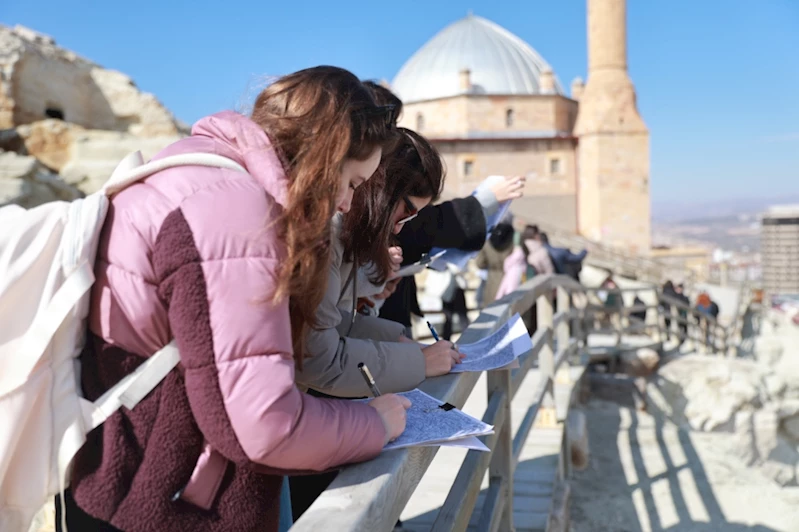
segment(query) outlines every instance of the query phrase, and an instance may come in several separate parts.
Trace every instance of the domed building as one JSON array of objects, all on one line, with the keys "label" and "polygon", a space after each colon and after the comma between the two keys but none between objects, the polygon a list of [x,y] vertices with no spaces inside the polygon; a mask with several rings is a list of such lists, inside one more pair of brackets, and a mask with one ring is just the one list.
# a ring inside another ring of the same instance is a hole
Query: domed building
[{"label": "domed building", "polygon": [[637,111],[633,86],[626,73],[626,0],[588,0],[589,62],[587,85],[577,78],[571,85],[571,95],[566,94],[551,65],[528,44],[497,24],[471,13],[440,31],[406,61],[392,82],[392,88],[406,104],[399,124],[423,134],[437,146],[447,165],[446,197],[467,196],[482,179],[490,175],[527,175],[526,197],[513,203],[514,214],[527,221],[541,223],[641,252],[650,250],[648,132]]}]

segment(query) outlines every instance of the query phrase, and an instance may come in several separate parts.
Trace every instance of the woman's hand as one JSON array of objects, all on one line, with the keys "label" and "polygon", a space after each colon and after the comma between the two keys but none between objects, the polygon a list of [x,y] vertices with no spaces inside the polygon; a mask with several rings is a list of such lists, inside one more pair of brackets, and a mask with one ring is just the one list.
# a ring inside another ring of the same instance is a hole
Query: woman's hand
[{"label": "woman's hand", "polygon": [[517,199],[523,196],[523,191],[526,181],[526,176],[514,176],[512,177],[505,177],[505,179],[494,184],[490,188],[499,203],[510,200]]},{"label": "woman's hand", "polygon": [[376,409],[382,420],[386,433],[386,437],[384,445],[395,439],[401,435],[405,428],[407,415],[406,411],[410,408],[411,402],[405,397],[393,394],[386,394],[375,398],[368,403],[371,406]]},{"label": "woman's hand", "polygon": [[389,280],[394,279],[396,274],[399,270],[403,261],[403,257],[402,248],[398,246],[394,246],[389,248],[389,254],[391,262],[391,273],[389,276]]},{"label": "woman's hand", "polygon": [[368,298],[364,297],[358,297],[356,309],[359,313],[368,308],[374,308],[375,303]]},{"label": "woman's hand", "polygon": [[395,279],[388,281],[385,286],[383,291],[379,294],[373,296],[373,299],[378,300],[384,300],[391,296],[396,290],[401,278],[395,278]]},{"label": "woman's hand", "polygon": [[450,372],[453,366],[461,362],[465,355],[463,355],[455,349],[454,344],[448,341],[443,340],[422,349],[425,360],[425,377],[432,377],[444,375]]}]

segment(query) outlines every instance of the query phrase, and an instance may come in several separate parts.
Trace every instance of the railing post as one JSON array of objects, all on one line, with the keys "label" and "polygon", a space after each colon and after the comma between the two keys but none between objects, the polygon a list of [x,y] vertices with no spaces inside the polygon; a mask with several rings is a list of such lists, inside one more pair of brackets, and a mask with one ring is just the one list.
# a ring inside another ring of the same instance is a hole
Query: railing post
[{"label": "railing post", "polygon": [[658,335],[658,340],[662,349],[665,345],[668,335],[665,329],[665,316],[663,315],[658,288],[653,289],[655,305],[655,325]]},{"label": "railing post", "polygon": [[670,306],[672,319],[671,320],[671,331],[675,336],[678,340],[678,343],[682,343],[686,339],[682,338],[681,327],[679,310],[677,309],[676,305],[672,303]]},{"label": "railing post", "polygon": [[499,429],[498,436],[489,465],[489,486],[497,485],[501,490],[500,497],[504,502],[499,530],[514,531],[513,518],[513,495],[514,491],[513,480],[514,473],[513,458],[513,442],[511,412],[510,404],[512,395],[511,378],[511,371],[507,369],[502,369],[487,372],[487,391],[489,403],[493,393],[505,393],[501,408],[505,411],[504,421]]},{"label": "railing post", "polygon": [[537,416],[535,426],[546,427],[554,427],[557,423],[557,418],[555,410],[554,389],[554,358],[552,326],[553,322],[553,308],[551,291],[547,291],[544,295],[539,297],[536,304],[537,310],[537,328],[550,331],[548,340],[539,353],[539,362],[540,378],[549,381],[549,389],[545,396]]},{"label": "railing post", "polygon": [[[563,319],[558,326],[558,330],[554,332],[557,334],[557,355],[566,350],[569,346],[570,334],[570,319]],[[570,301],[569,294],[564,287],[560,286],[557,289],[557,305],[558,313],[565,313],[567,316],[570,312]],[[570,383],[570,378],[569,361],[567,358],[556,372],[558,383]]]},{"label": "railing post", "polygon": [[573,294],[571,299],[577,298],[576,302],[580,305],[575,304],[574,308],[576,311],[577,316],[572,322],[572,336],[577,340],[579,348],[587,347],[587,337],[585,334],[585,327],[587,303],[587,296],[583,292],[578,294]]}]

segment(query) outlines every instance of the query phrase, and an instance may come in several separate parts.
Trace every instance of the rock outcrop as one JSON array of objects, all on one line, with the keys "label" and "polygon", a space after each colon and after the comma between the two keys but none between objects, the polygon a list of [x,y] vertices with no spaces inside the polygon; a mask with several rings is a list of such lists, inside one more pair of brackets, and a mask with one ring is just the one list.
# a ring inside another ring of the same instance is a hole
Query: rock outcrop
[{"label": "rock outcrop", "polygon": [[108,178],[119,161],[131,152],[140,150],[146,159],[188,133],[188,128],[176,119],[153,95],[141,92],[129,77],[119,72],[105,69],[94,63],[56,45],[52,38],[20,26],[10,28],[0,25],[0,150],[6,152],[0,160],[0,205],[12,203],[30,207],[56,199],[68,199],[96,191]]},{"label": "rock outcrop", "polygon": [[759,336],[753,339],[750,359],[692,355],[678,357],[663,363],[647,389],[651,411],[656,411],[677,423],[695,430],[706,431],[725,431],[734,434],[736,450],[744,463],[757,468],[780,485],[799,486],[799,370],[799,328],[792,325],[787,317],[770,314],[763,320]]},{"label": "rock outcrop", "polygon": [[620,359],[622,372],[634,377],[649,377],[655,370],[660,360],[660,355],[653,349],[644,347],[633,351],[626,351],[621,354]]},{"label": "rock outcrop", "polygon": [[128,132],[137,135],[147,136],[178,135],[183,127],[153,95],[139,91],[133,81],[123,73],[105,69],[94,63],[56,45],[54,39],[21,26],[10,28],[0,24],[0,130],[51,118],[57,118],[86,128]]},{"label": "rock outcrop", "polygon": [[50,201],[61,200],[71,201],[83,195],[77,188],[69,185],[48,170],[32,156],[19,155],[13,152],[0,152],[0,206],[11,203],[28,208]]}]

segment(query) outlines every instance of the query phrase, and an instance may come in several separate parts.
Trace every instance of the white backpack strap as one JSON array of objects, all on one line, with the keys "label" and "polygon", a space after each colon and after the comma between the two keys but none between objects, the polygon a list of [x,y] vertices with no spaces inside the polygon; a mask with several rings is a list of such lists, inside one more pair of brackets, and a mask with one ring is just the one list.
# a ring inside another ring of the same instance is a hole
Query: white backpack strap
[{"label": "white backpack strap", "polygon": [[220,155],[205,153],[189,153],[170,156],[143,164],[141,153],[137,151],[127,156],[119,164],[101,190],[109,197],[136,182],[162,170],[169,168],[181,166],[200,166],[225,168],[246,173],[246,169],[236,162]]},{"label": "white backpack strap", "polygon": [[[27,332],[17,340],[21,343],[15,347],[14,352],[39,354],[44,352],[59,328],[84,295],[91,287],[95,278],[89,262],[84,262],[73,272],[66,279],[43,311],[37,315]],[[16,389],[25,383],[34,370],[37,363],[41,360],[41,356],[23,356],[15,358],[15,363],[5,367],[2,381],[3,385],[0,389],[0,397]]]},{"label": "white backpack strap", "polygon": [[179,353],[174,340],[150,357],[133,372],[124,378],[93,403],[81,398],[83,410],[83,419],[76,419],[67,429],[58,447],[58,478],[61,501],[62,528],[66,532],[65,512],[63,496],[72,463],[74,457],[86,441],[86,434],[103,423],[122,406],[132,409],[157,386],[180,361]]},{"label": "white backpack strap", "polygon": [[180,355],[174,340],[151,356],[133,372],[125,377],[105,393],[90,406],[86,405],[90,411],[86,412],[87,431],[95,428],[101,424],[122,406],[132,409],[158,385],[166,376],[169,372],[177,366],[180,360]]}]

